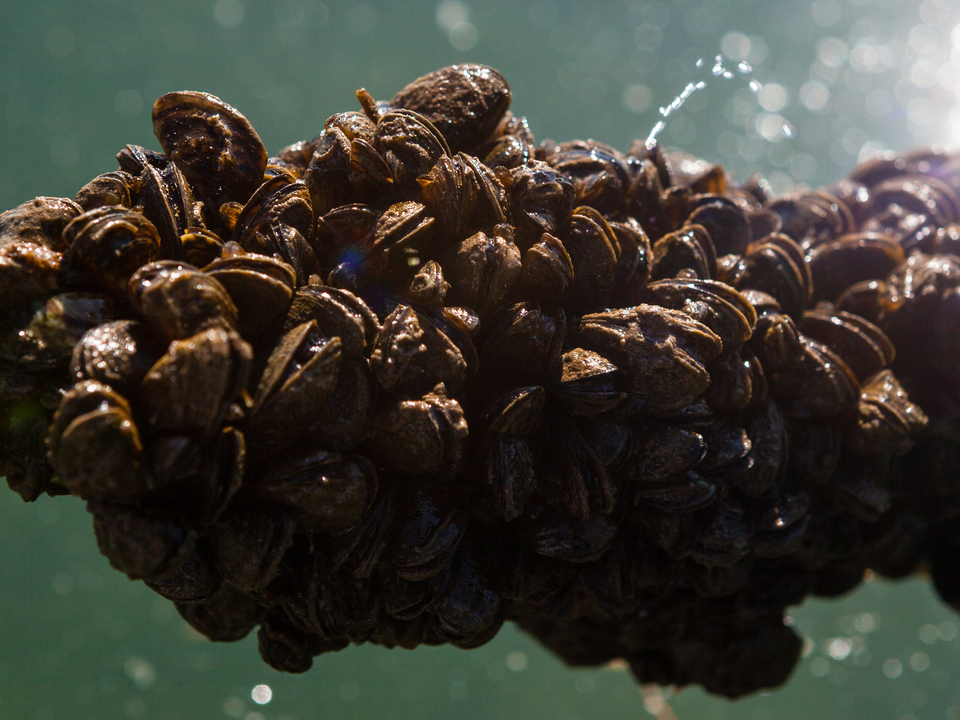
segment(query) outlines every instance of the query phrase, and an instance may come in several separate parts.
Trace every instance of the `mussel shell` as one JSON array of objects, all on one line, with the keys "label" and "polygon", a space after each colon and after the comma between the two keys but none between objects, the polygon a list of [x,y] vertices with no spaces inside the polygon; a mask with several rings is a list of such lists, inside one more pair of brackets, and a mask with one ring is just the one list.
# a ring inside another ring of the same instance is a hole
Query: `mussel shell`
[{"label": "mussel shell", "polygon": [[48,453],[50,462],[59,475],[59,482],[73,494],[85,497],[125,498],[142,494],[148,489],[147,479],[140,473],[140,459],[143,447],[137,427],[134,423],[130,404],[107,386],[93,381],[82,381],[64,395],[49,432]]},{"label": "mussel shell", "polygon": [[674,280],[668,279],[654,282],[648,285],[645,296],[647,302],[654,302],[666,308],[682,310],[709,328],[721,338],[724,352],[728,354],[732,352],[750,337],[756,322],[756,313],[752,305],[735,289],[721,282],[706,280]]},{"label": "mussel shell", "polygon": [[343,458],[338,454],[326,450],[309,450],[298,452],[273,463],[246,486],[256,496],[284,506],[296,521],[300,530],[310,533],[342,530],[356,523],[377,493],[377,473],[372,463],[362,456]]},{"label": "mussel shell", "polygon": [[573,415],[593,416],[614,409],[627,395],[619,388],[621,376],[620,370],[615,365],[598,353],[580,348],[575,348],[562,355],[561,362],[560,381],[551,391],[552,396],[558,398]]},{"label": "mussel shell", "polygon": [[690,513],[701,509],[715,501],[717,494],[717,486],[694,473],[690,473],[688,477],[680,480],[661,483],[644,484],[637,489],[635,493],[636,500],[664,513]]},{"label": "mussel shell", "polygon": [[509,198],[511,219],[516,228],[519,242],[524,247],[536,241],[545,232],[556,236],[565,227],[571,216],[574,207],[575,193],[572,183],[563,175],[544,162],[537,160],[532,160],[511,171]]},{"label": "mussel shell", "polygon": [[130,208],[134,206],[138,197],[140,185],[138,178],[122,170],[118,170],[100,175],[89,182],[78,191],[74,199],[85,211],[104,206],[121,206]]},{"label": "mussel shell", "polygon": [[83,207],[66,198],[38,197],[0,214],[0,247],[16,242],[29,243],[41,246],[55,252],[64,252],[67,248],[67,244],[62,235],[67,224],[83,212]]},{"label": "mussel shell", "polygon": [[187,262],[197,267],[204,267],[220,256],[225,242],[215,233],[204,228],[188,227],[180,237],[183,247]]},{"label": "mussel shell", "polygon": [[624,373],[628,386],[645,399],[645,410],[652,413],[677,411],[691,404],[709,385],[710,379],[705,364],[720,354],[723,344],[720,338],[704,324],[679,311],[645,304],[636,307],[582,316],[580,327],[583,342],[614,362]]},{"label": "mussel shell", "polygon": [[47,298],[58,291],[62,257],[61,253],[32,242],[21,242],[17,241],[0,246],[0,308],[6,310],[19,304]]},{"label": "mussel shell", "polygon": [[392,557],[393,565],[399,577],[412,582],[425,580],[436,575],[446,569],[462,538],[466,527],[465,519],[456,504],[429,488],[424,488],[415,492],[398,512]]},{"label": "mussel shell", "polygon": [[397,504],[392,491],[388,490],[381,483],[379,496],[372,501],[367,509],[356,523],[328,537],[334,553],[333,561],[337,566],[346,569],[356,578],[369,578],[378,566],[385,550],[394,525]]},{"label": "mussel shell", "polygon": [[569,516],[559,508],[546,504],[541,504],[528,516],[524,517],[520,531],[521,537],[537,554],[570,562],[587,562],[601,557],[613,544],[619,528],[609,515],[600,515],[579,519]]},{"label": "mussel shell", "polygon": [[833,242],[818,246],[810,254],[808,260],[813,279],[813,301],[835,301],[846,288],[856,283],[883,279],[904,261],[904,252],[894,240],[866,235],[844,236]]},{"label": "mussel shell", "polygon": [[22,307],[18,313],[11,313],[13,318],[23,318],[22,322],[16,322],[14,328],[0,336],[0,363],[22,367],[32,372],[48,369],[60,369],[66,367],[76,345],[88,330],[114,317],[115,305],[109,297],[88,293],[66,293],[50,297],[42,306],[38,303]]},{"label": "mussel shell", "polygon": [[170,163],[169,158],[165,155],[134,144],[128,144],[115,156],[121,169],[135,177],[139,177],[146,166],[150,165],[160,170],[165,169]]},{"label": "mussel shell", "polygon": [[190,265],[173,261],[159,261],[140,267],[130,279],[128,286],[131,304],[151,326],[169,340],[183,339],[209,327],[235,328],[237,320],[237,309],[226,290],[218,281]]},{"label": "mussel shell", "polygon": [[64,257],[64,271],[78,270],[88,272],[97,283],[115,297],[125,299],[129,280],[137,269],[160,258],[161,240],[155,226],[140,213],[115,206],[107,206],[93,209],[78,216],[68,224],[64,231],[64,236],[71,245]]},{"label": "mussel shell", "polygon": [[175,565],[161,575],[146,581],[146,585],[166,599],[176,602],[196,602],[208,599],[222,586],[222,575],[217,565],[213,549],[209,547],[209,543],[198,541],[179,553]]},{"label": "mussel shell", "polygon": [[314,219],[309,191],[303,183],[291,180],[290,176],[278,175],[266,180],[256,191],[246,203],[237,218],[233,238],[245,251],[266,254],[268,248],[258,235],[265,235],[272,224],[279,223],[293,227],[306,239],[312,236]]},{"label": "mussel shell", "polygon": [[692,470],[705,458],[708,450],[703,435],[694,431],[677,427],[666,426],[661,428],[650,427],[640,428],[635,432],[630,460],[624,471],[631,481],[642,483],[661,483]]},{"label": "mussel shell", "polygon": [[376,316],[363,300],[348,291],[326,286],[308,286],[297,289],[283,324],[285,333],[301,323],[315,321],[319,330],[325,337],[339,337],[343,347],[344,356],[350,358],[366,355],[373,345],[380,330],[380,324]]},{"label": "mussel shell", "polygon": [[801,332],[826,345],[839,355],[851,369],[860,381],[864,382],[883,368],[894,361],[896,348],[879,327],[856,315],[842,311],[838,312],[808,311],[803,317],[800,327]]},{"label": "mussel shell", "polygon": [[396,94],[389,103],[392,107],[413,110],[424,115],[434,125],[449,144],[453,152],[464,151],[471,152],[491,135],[509,106],[511,98],[509,87],[505,79],[494,68],[473,64],[460,64],[434,71],[412,82]]},{"label": "mussel shell", "polygon": [[605,216],[613,218],[619,216],[627,195],[631,179],[625,158],[614,148],[596,141],[574,141],[560,144],[547,158],[550,165],[565,175],[573,183],[577,205],[593,207]]},{"label": "mussel shell", "polygon": [[750,224],[743,210],[731,203],[721,202],[714,196],[705,196],[710,200],[698,205],[688,217],[685,224],[703,226],[712,242],[717,256],[723,256],[731,253],[742,254],[753,238]]},{"label": "mussel shell", "polygon": [[154,103],[152,116],[154,131],[167,156],[173,161],[209,207],[215,209],[225,202],[230,201],[245,203],[262,182],[267,158],[267,153],[257,133],[242,114],[215,96],[199,92],[173,92],[162,96]]},{"label": "mussel shell", "polygon": [[265,609],[229,583],[225,583],[210,597],[197,602],[177,602],[176,607],[181,616],[194,629],[213,641],[234,642],[243,638],[262,621]]},{"label": "mussel shell", "polygon": [[238,329],[245,338],[256,339],[269,330],[286,311],[293,296],[296,280],[296,274],[293,268],[281,261],[268,256],[250,253],[218,258],[202,270],[206,275],[215,279],[226,290],[237,309],[238,317]]},{"label": "mussel shell", "polygon": [[573,282],[567,293],[578,306],[592,310],[604,304],[614,284],[620,253],[620,247],[612,228],[603,216],[592,207],[582,206],[575,210],[566,229],[561,238],[573,264]]},{"label": "mussel shell", "polygon": [[498,515],[508,522],[520,517],[528,500],[537,488],[538,480],[535,464],[534,449],[532,443],[522,436],[489,433],[486,438],[486,454],[484,474],[484,481],[495,510]]},{"label": "mussel shell", "polygon": [[519,303],[509,308],[504,308],[486,327],[480,346],[478,381],[486,397],[491,400],[501,392],[517,387],[535,384],[546,373],[550,373],[560,358],[561,348],[566,338],[566,321],[562,309],[553,314],[545,312],[536,303]]},{"label": "mussel shell", "polygon": [[467,366],[465,359],[456,344],[426,317],[408,306],[398,305],[392,313],[386,318],[374,344],[370,359],[370,368],[381,387],[392,393],[409,396],[416,396],[430,390],[438,383],[445,383],[454,393],[463,382]]},{"label": "mussel shell", "polygon": [[744,425],[751,442],[750,457],[754,461],[750,472],[737,478],[734,483],[743,493],[750,497],[759,497],[781,479],[786,469],[789,449],[783,416],[773,401],[768,398],[763,408],[752,415]]},{"label": "mussel shell", "polygon": [[481,231],[461,242],[450,266],[453,289],[451,301],[474,308],[481,317],[488,317],[492,311],[500,307],[510,299],[521,271],[521,256],[519,250],[512,240],[495,235],[491,237]]},{"label": "mussel shell", "polygon": [[372,377],[365,361],[344,361],[338,374],[336,386],[326,402],[317,410],[318,418],[308,432],[319,444],[342,452],[346,452],[356,447],[369,433],[369,422],[375,410],[378,392],[376,383]]},{"label": "mussel shell", "polygon": [[442,309],[444,305],[447,293],[452,286],[444,278],[442,268],[435,260],[428,260],[417,272],[410,284],[407,295],[413,302]]},{"label": "mussel shell", "polygon": [[269,358],[258,385],[250,418],[250,435],[259,453],[270,454],[297,442],[318,418],[320,408],[336,387],[342,352],[342,344],[339,338],[321,339],[314,321],[298,326],[285,334]]},{"label": "mussel shell", "polygon": [[140,198],[144,217],[155,226],[160,238],[162,250],[162,257],[174,260],[184,260],[186,256],[180,237],[188,227],[202,227],[204,223],[201,214],[201,208],[186,180],[178,168],[171,164],[161,171],[150,165],[146,165],[140,177]]},{"label": "mussel shell", "polygon": [[417,188],[416,178],[431,170],[441,156],[451,154],[447,142],[427,117],[408,108],[389,112],[383,115],[377,123],[374,134],[373,147],[384,159],[392,172],[393,178],[399,185]]},{"label": "mussel shell", "polygon": [[490,432],[514,435],[528,435],[537,431],[543,421],[546,395],[544,388],[537,386],[516,389],[498,398],[485,410],[484,415],[489,424]]},{"label": "mussel shell", "polygon": [[215,534],[217,560],[225,579],[243,591],[253,592],[264,589],[276,576],[284,555],[293,544],[296,525],[286,513],[277,509],[262,506],[254,507],[249,504],[232,503],[230,508],[217,522]]},{"label": "mussel shell", "polygon": [[211,328],[181,341],[172,341],[165,355],[158,360],[143,379],[140,390],[144,413],[150,427],[160,431],[192,434],[205,439],[211,436],[230,404],[235,401],[246,386],[252,358],[252,348],[234,333],[218,328]]},{"label": "mussel shell", "polygon": [[653,280],[677,277],[682,270],[701,279],[715,279],[717,275],[717,265],[716,254],[710,236],[701,225],[688,225],[681,229],[665,235],[654,243],[652,249],[652,264],[649,275]]},{"label": "mussel shell", "polygon": [[132,579],[154,579],[166,572],[175,562],[178,554],[192,536],[189,531],[166,519],[152,516],[132,507],[91,500],[87,504],[88,511],[93,515],[95,533],[99,550],[108,560],[112,567],[125,573]]},{"label": "mussel shell", "polygon": [[468,426],[461,407],[456,400],[447,398],[442,384],[418,400],[400,400],[386,406],[374,417],[367,445],[369,453],[381,463],[405,475],[421,475],[427,473],[451,474],[458,469],[463,443],[468,434]]},{"label": "mussel shell", "polygon": [[430,611],[435,617],[434,629],[438,637],[460,648],[468,649],[477,647],[492,639],[504,622],[500,612],[500,597],[486,571],[487,565],[471,552],[465,551],[460,554],[444,592]]},{"label": "mussel shell", "polygon": [[85,333],[76,344],[73,353],[70,370],[75,381],[87,379],[97,380],[114,388],[121,393],[130,393],[136,388],[165,349],[142,323],[130,320],[118,320],[100,324]]},{"label": "mussel shell", "polygon": [[[730,283],[739,290],[749,288],[767,293],[775,298],[784,312],[794,318],[799,318],[810,299],[812,286],[809,272],[802,255],[799,256],[799,262],[778,244],[767,242],[751,247],[734,270],[735,279]],[[784,235],[783,237],[799,251],[795,243]]]},{"label": "mussel shell", "polygon": [[531,246],[524,255],[518,285],[523,296],[548,302],[555,301],[570,285],[575,277],[572,259],[561,241],[548,233],[544,233],[539,242]]},{"label": "mussel shell", "polygon": [[797,365],[791,368],[771,371],[769,376],[771,393],[786,415],[800,419],[837,419],[848,418],[855,414],[859,398],[859,384],[853,372],[841,358],[827,347],[801,335],[801,340],[804,350]]},{"label": "mussel shell", "polygon": [[637,220],[653,243],[675,228],[674,224],[664,201],[664,188],[669,187],[669,183],[664,181],[654,163],[649,160],[642,160],[633,178],[629,192],[628,210]]}]

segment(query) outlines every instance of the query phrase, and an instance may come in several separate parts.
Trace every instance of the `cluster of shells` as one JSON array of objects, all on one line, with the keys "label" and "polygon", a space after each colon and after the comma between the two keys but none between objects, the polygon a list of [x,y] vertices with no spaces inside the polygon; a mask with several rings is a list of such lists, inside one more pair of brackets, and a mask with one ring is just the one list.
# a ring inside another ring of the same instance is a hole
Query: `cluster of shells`
[{"label": "cluster of shells", "polygon": [[871,160],[831,189],[774,197],[761,177],[738,186],[719,166],[638,142],[625,154],[595,141],[535,142],[526,120],[511,114],[508,84],[493,68],[460,64],[421,77],[384,103],[358,90],[361,110],[332,115],[319,136],[268,155],[254,129],[238,111],[204,92],[169,93],[155,103],[152,122],[163,153],[128,145],[118,154],[119,169],[91,180],[73,200],[41,197],[0,215],[0,413],[3,466],[9,485],[26,500],[71,493],[87,501],[100,549],[113,566],[174,602],[186,621],[213,640],[237,641],[258,626],[260,654],[273,668],[302,673],[320,653],[363,642],[411,648],[424,643],[476,647],[513,620],[572,665],[598,665],[622,657],[642,683],[689,684],[732,697],[784,682],[802,647],[782,616],[809,594],[832,596],[855,587],[868,569],[894,579],[928,567],[944,600],[960,606],[960,424],[960,158],[932,150]]}]

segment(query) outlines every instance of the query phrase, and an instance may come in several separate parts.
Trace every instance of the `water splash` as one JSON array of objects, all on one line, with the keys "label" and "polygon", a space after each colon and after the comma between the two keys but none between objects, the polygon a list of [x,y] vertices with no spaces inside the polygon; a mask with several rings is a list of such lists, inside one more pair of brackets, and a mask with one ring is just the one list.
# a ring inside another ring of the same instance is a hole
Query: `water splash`
[{"label": "water splash", "polygon": [[700,81],[695,83],[691,82],[684,89],[668,106],[660,108],[660,112],[663,117],[667,117],[673,112],[681,107],[684,103],[695,91],[706,87],[706,82]]},{"label": "water splash", "polygon": [[[708,85],[706,79],[687,83],[681,92],[672,102],[659,108],[661,118],[652,128],[645,142],[645,146],[649,150],[655,148],[658,142],[657,137],[666,127],[666,119],[674,112],[680,109],[688,98],[697,91],[703,89]],[[758,80],[749,76],[753,71],[753,67],[745,60],[739,62],[736,69],[740,75],[745,75],[749,77],[748,88],[755,94],[759,94],[764,87]],[[724,59],[722,54],[716,54],[711,71],[712,77],[718,77],[728,80],[734,78],[735,74],[724,65]],[[794,128],[787,120],[783,120],[781,133],[785,139],[792,139],[795,135]],[[704,68],[704,58],[698,58],[695,64],[696,69]]]},{"label": "water splash", "polygon": [[652,149],[657,145],[656,137],[665,127],[665,119],[673,112],[681,108],[687,99],[695,92],[706,87],[706,81],[702,81],[688,83],[678,96],[668,105],[664,107],[660,107],[659,111],[663,119],[659,120],[651,130],[645,143],[647,149]]},{"label": "water splash", "polygon": [[715,59],[715,63],[712,69],[712,73],[714,76],[718,76],[722,75],[726,71],[723,65],[723,60],[722,55],[718,54]]}]

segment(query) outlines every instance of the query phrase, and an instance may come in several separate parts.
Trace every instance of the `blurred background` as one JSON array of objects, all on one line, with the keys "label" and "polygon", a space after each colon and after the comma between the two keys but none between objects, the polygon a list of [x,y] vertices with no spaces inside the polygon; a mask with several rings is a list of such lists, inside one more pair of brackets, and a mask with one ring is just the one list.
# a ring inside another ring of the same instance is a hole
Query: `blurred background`
[{"label": "blurred background", "polygon": [[[41,195],[72,197],[90,177],[116,168],[115,154],[128,142],[159,149],[149,123],[152,101],[167,90],[204,90],[218,95],[248,116],[270,151],[319,134],[328,115],[357,107],[354,91],[361,86],[384,100],[417,76],[453,62],[482,62],[498,68],[513,87],[513,112],[527,116],[538,139],[594,138],[626,150],[633,138],[646,138],[666,107],[689,83],[706,83],[666,119],[662,142],[722,164],[740,180],[759,170],[779,192],[801,182],[814,187],[836,180],[878,149],[960,143],[960,4],[946,0],[686,0],[673,2],[540,0],[342,2],[338,0],[44,1],[0,4],[0,210]],[[324,716],[359,718],[505,718],[581,720],[612,717],[780,719],[872,717],[907,720],[960,718],[960,618],[941,606],[922,579],[897,584],[869,582],[843,600],[808,602],[791,615],[796,629],[806,640],[804,659],[784,688],[731,703],[697,690],[642,689],[621,669],[570,671],[510,626],[487,646],[467,652],[447,648],[404,651],[361,646],[319,658],[306,676],[283,676],[260,663],[254,637],[233,645],[211,644],[190,631],[169,603],[111,569],[96,550],[90,519],[75,498],[45,498],[28,507],[12,492],[0,492],[0,716],[14,720],[228,718],[243,720],[302,720]]]}]

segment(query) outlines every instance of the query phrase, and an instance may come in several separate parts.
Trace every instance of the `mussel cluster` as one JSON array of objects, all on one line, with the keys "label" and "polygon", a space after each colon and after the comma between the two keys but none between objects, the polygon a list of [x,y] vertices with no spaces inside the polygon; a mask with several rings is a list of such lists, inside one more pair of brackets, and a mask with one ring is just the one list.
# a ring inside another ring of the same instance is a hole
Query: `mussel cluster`
[{"label": "mussel cluster", "polygon": [[638,142],[625,154],[596,141],[535,142],[526,120],[509,112],[511,94],[504,78],[488,66],[458,65],[427,74],[384,103],[359,90],[360,109],[330,116],[319,136],[269,155],[248,121],[232,107],[203,92],[170,92],[155,103],[152,122],[163,153],[128,144],[118,155],[119,169],[91,180],[73,200],[41,197],[0,215],[0,412],[3,472],[24,500],[69,493],[86,500],[100,549],[113,566],[174,602],[187,622],[213,640],[237,641],[256,627],[263,659],[278,670],[305,672],[316,655],[352,644],[479,646],[512,620],[572,665],[597,665],[622,657],[641,682],[699,685],[730,698],[784,682],[802,649],[783,612],[809,595],[834,596],[857,586],[867,570],[895,579],[928,567],[942,598],[960,608],[960,157],[933,150],[876,157],[832,188],[774,197],[760,176],[738,185],[717,165]]}]

